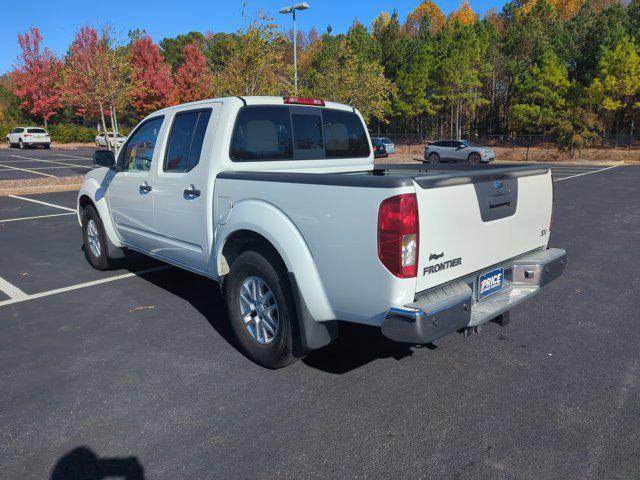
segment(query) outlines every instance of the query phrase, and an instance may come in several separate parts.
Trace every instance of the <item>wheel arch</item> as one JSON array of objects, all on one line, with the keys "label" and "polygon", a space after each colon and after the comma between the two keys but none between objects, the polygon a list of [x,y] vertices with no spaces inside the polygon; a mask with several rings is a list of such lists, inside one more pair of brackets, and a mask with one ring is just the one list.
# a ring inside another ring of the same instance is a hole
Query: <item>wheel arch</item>
[{"label": "wheel arch", "polygon": [[272,250],[281,260],[288,273],[295,277],[299,292],[313,319],[317,321],[327,321],[336,319],[318,271],[309,248],[300,231],[284,213],[273,205],[263,201],[254,199],[241,201],[234,205],[226,223],[219,226],[214,250],[217,254],[212,258],[209,270],[217,276],[222,283],[235,258],[246,249],[246,245],[257,244]]},{"label": "wheel arch", "polygon": [[86,178],[78,194],[77,201],[77,211],[79,224],[82,224],[82,213],[85,208],[90,205],[94,207],[98,214],[105,230],[106,235],[113,246],[120,248],[124,246],[117,234],[111,219],[108,208],[107,201],[105,195],[105,190],[97,180],[93,178]]}]

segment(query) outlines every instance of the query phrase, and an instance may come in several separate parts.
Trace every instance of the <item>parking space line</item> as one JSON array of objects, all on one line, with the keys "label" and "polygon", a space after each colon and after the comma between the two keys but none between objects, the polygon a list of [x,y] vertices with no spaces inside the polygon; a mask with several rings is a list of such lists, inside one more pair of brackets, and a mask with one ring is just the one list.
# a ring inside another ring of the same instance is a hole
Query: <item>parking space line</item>
[{"label": "parking space line", "polygon": [[591,171],[574,175],[554,179],[554,182],[562,181],[565,180],[582,176],[601,172],[609,170],[617,167],[620,165],[612,165],[614,166],[607,167],[599,170]]},{"label": "parking space line", "polygon": [[53,155],[64,157],[76,158],[81,159],[88,160],[92,160],[92,158],[90,157],[83,157],[75,155],[65,154],[55,154]]},{"label": "parking space line", "polygon": [[15,155],[10,155],[13,157],[31,160],[31,161],[35,161],[55,164],[58,165],[66,165],[79,168],[83,168],[92,169],[96,167],[92,165],[90,166],[79,165],[56,161],[41,159],[26,157]]},{"label": "parking space line", "polygon": [[49,177],[55,177],[55,175],[53,175],[45,173],[17,167],[13,167],[8,165],[2,164],[0,164],[0,167],[4,167],[11,170],[16,170],[44,176]]},{"label": "parking space line", "polygon": [[51,214],[45,215],[35,216],[15,218],[5,219],[0,219],[0,224],[11,222],[30,220],[40,219],[54,217],[64,216],[71,215],[75,215],[77,212],[67,212],[63,213]]},{"label": "parking space line", "polygon": [[0,277],[0,290],[9,296],[11,299],[6,301],[22,301],[26,299],[28,295],[20,289],[14,285],[5,280],[4,278]]},{"label": "parking space line", "polygon": [[[137,272],[133,272],[78,284],[34,294],[26,294],[22,292],[24,296],[22,297],[11,298],[0,302],[0,307],[37,299],[58,294],[93,286],[116,281],[133,277],[140,276],[164,270],[172,267],[169,265],[165,265],[143,270]],[[0,283],[0,289],[2,289],[2,284]],[[0,281],[3,279],[0,276]],[[6,291],[6,293],[11,297]]]},{"label": "parking space line", "polygon": [[39,204],[68,211],[76,213],[77,211],[78,210],[67,207],[62,206],[38,200],[17,195],[8,195],[8,197],[22,200]]},{"label": "parking space line", "polygon": [[[11,164],[9,163],[17,164],[24,163],[24,161],[29,157],[20,157],[20,159],[4,159],[0,160],[2,163]],[[69,162],[80,162],[83,160],[79,159],[66,158],[65,160]],[[29,158],[29,160],[38,161],[43,161],[43,159],[37,159]],[[52,162],[56,163],[60,162],[54,161]],[[77,164],[73,164],[71,165],[77,166]],[[85,161],[87,161],[87,159],[82,159]],[[48,160],[51,161],[53,160]]]}]

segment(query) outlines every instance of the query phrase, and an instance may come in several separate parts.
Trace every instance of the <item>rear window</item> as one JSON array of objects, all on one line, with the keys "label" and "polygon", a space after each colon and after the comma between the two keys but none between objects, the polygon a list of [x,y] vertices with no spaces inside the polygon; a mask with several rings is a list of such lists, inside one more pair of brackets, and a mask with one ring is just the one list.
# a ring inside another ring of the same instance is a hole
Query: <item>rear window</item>
[{"label": "rear window", "polygon": [[249,106],[241,109],[236,122],[231,143],[230,156],[233,161],[282,160],[302,160],[334,158],[355,158],[368,157],[370,152],[367,136],[363,123],[355,113],[336,110],[309,107],[267,106]]},{"label": "rear window", "polygon": [[41,134],[45,134],[47,133],[46,130],[45,130],[41,128],[28,128],[27,131],[28,133]]}]

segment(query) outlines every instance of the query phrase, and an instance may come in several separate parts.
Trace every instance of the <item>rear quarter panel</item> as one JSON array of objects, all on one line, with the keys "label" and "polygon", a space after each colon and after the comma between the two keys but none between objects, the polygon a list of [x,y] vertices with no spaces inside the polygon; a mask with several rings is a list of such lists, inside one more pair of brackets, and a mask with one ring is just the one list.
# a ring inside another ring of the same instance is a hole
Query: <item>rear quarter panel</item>
[{"label": "rear quarter panel", "polygon": [[[389,306],[400,305],[413,301],[416,279],[397,279],[380,263],[377,253],[377,218],[379,205],[384,199],[397,194],[415,192],[414,187],[388,188],[368,188],[276,182],[216,179],[215,196],[230,198],[235,206],[256,198],[271,205],[290,220],[290,226],[274,228],[267,218],[262,219],[255,215],[253,221],[262,224],[275,238],[286,237],[283,227],[297,230],[308,248],[308,261],[288,262],[293,255],[285,250],[297,247],[284,241],[279,242],[282,256],[289,270],[294,273],[310,312],[317,321],[336,319],[376,325],[380,325]],[[234,216],[233,207],[227,222],[217,232],[217,236],[225,237],[240,227]],[[312,270],[310,264],[317,272],[317,278]]]}]

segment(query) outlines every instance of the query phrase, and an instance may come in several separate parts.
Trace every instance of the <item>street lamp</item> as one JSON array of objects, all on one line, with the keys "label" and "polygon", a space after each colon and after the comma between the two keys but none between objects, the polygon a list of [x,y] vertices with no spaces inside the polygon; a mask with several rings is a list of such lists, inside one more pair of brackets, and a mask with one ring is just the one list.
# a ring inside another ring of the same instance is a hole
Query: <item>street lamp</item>
[{"label": "street lamp", "polygon": [[298,92],[298,84],[297,61],[297,43],[296,20],[296,10],[305,10],[309,8],[309,4],[306,2],[302,2],[289,6],[281,8],[279,11],[280,14],[293,14],[293,37],[294,59],[294,95],[297,96]]}]

